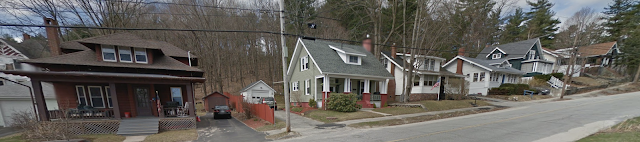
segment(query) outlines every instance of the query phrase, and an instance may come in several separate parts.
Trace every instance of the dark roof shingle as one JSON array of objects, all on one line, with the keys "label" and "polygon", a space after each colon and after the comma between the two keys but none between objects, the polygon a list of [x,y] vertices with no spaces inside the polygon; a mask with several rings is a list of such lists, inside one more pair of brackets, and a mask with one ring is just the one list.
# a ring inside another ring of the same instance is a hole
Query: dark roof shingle
[{"label": "dark roof shingle", "polygon": [[[324,73],[328,73],[352,75],[362,75],[367,76],[388,78],[393,77],[389,72],[385,69],[380,61],[374,57],[374,55],[364,49],[363,47],[359,46],[332,42],[320,40],[312,40],[302,39],[302,41],[312,57],[320,69]],[[337,48],[350,48],[348,50],[365,54],[367,56],[361,57],[361,65],[357,65],[347,64],[343,61],[336,51],[330,48],[329,45],[333,46]]]}]

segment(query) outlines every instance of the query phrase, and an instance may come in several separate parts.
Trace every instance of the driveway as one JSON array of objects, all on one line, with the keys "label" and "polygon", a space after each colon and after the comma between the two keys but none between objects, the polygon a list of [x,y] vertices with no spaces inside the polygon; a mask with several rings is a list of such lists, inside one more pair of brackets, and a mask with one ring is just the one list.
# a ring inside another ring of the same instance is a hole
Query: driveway
[{"label": "driveway", "polygon": [[20,131],[17,130],[12,128],[2,127],[0,125],[0,137],[2,137],[14,134]]},{"label": "driveway", "polygon": [[202,121],[197,123],[198,139],[194,142],[229,142],[233,141],[244,142],[256,142],[269,141],[264,137],[266,136],[263,132],[258,132],[247,126],[241,122],[233,118],[229,119],[213,119],[211,113],[209,113],[205,116],[201,116]]}]

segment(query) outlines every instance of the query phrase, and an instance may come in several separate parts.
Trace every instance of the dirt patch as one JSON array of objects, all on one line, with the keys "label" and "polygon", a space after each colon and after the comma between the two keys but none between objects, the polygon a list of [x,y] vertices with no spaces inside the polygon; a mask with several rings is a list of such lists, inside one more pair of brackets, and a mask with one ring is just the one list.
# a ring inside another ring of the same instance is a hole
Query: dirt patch
[{"label": "dirt patch", "polygon": [[519,102],[526,101],[538,100],[552,98],[554,97],[547,95],[526,95],[488,95],[484,97],[499,99],[511,101],[517,101]]},{"label": "dirt patch", "polygon": [[232,116],[248,126],[254,129],[258,129],[259,128],[267,125],[271,125],[271,123],[262,119],[261,119],[257,117],[248,118],[243,114],[245,113],[238,113],[234,112],[233,111]]}]

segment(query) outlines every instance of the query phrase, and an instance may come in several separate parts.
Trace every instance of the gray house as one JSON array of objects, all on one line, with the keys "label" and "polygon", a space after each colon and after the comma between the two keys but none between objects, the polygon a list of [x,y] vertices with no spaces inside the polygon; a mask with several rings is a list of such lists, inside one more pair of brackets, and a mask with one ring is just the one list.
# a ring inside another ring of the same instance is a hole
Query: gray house
[{"label": "gray house", "polygon": [[[308,106],[309,99],[312,99],[319,103],[317,107],[322,107],[324,104],[324,100],[328,97],[328,93],[355,93],[363,100],[358,103],[365,107],[381,106],[386,99],[381,99],[386,97],[386,83],[394,78],[384,67],[382,63],[361,46],[317,40],[298,39],[288,69],[290,84],[291,99],[294,105]],[[379,95],[373,92],[384,92]]]},{"label": "gray house", "polygon": [[493,46],[485,48],[479,53],[476,59],[481,59],[490,65],[498,65],[503,63],[507,61],[509,65],[513,68],[520,70],[526,73],[524,76],[527,77],[532,76],[536,74],[547,74],[552,73],[553,69],[553,61],[548,60],[543,56],[543,52],[539,38],[510,43]]}]

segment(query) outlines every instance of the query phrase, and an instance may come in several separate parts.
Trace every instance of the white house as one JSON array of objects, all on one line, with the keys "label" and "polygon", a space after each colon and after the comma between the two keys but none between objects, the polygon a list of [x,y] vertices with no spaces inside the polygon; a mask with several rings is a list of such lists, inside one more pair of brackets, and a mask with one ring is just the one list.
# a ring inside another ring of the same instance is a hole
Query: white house
[{"label": "white house", "polygon": [[[439,80],[444,82],[451,77],[461,78],[465,76],[455,74],[446,70],[441,70],[441,66],[445,59],[438,57],[422,55],[415,55],[416,60],[414,67],[414,74],[413,85],[410,95],[415,99],[409,101],[421,101],[417,98],[428,99],[440,99],[440,96],[444,94],[443,86],[441,82],[437,87],[436,84]],[[397,53],[395,47],[392,47],[391,52],[382,51],[382,61],[385,68],[394,76],[395,80],[390,80],[388,88],[389,94],[393,94],[396,100],[401,100],[402,95],[405,85],[406,80],[405,76],[406,70],[405,65],[411,65],[410,60],[404,60],[410,58],[411,54]]]},{"label": "white house", "polygon": [[259,103],[262,97],[274,97],[275,90],[272,88],[267,84],[261,80],[260,80],[250,84],[244,88],[240,90],[240,94],[242,95],[244,100],[250,102],[255,103]]},{"label": "white house", "polygon": [[543,53],[539,38],[526,40],[510,43],[502,44],[484,48],[477,56],[476,59],[485,60],[483,61],[490,64],[488,65],[496,65],[504,63],[506,60],[511,66],[511,67],[522,71],[526,73],[525,77],[530,77],[539,74],[547,74],[552,73],[553,66],[553,62],[546,60],[545,56],[542,55]]},{"label": "white house", "polygon": [[554,73],[557,72],[558,69],[560,65],[561,60],[559,59],[563,59],[560,56],[555,53],[553,53],[554,51],[550,49],[542,47],[543,55],[543,59],[547,61],[552,62],[552,71],[550,72]]},{"label": "white house", "polygon": [[507,83],[516,83],[520,82],[522,76],[525,72],[512,68],[512,65],[506,60],[499,64],[494,64],[490,63],[485,60],[476,58],[472,58],[461,56],[456,56],[451,60],[444,65],[443,66],[444,69],[451,72],[456,72],[456,73],[465,75],[465,80],[470,83],[469,87],[469,94],[476,94],[487,95],[488,89],[498,87],[502,84]]}]

